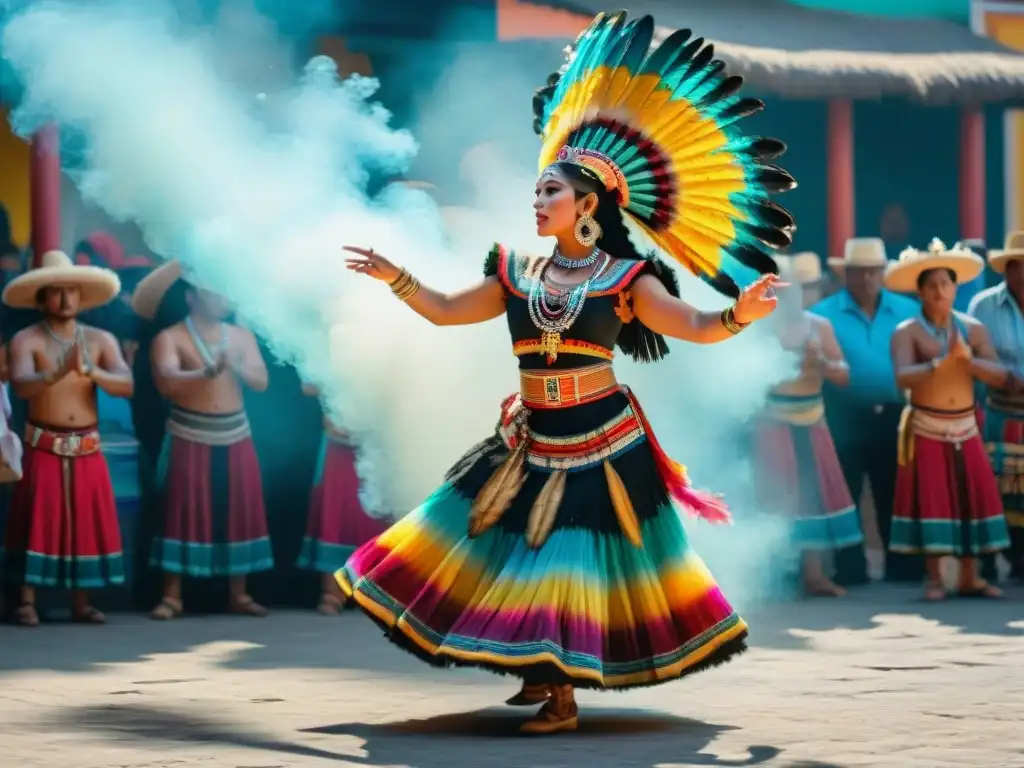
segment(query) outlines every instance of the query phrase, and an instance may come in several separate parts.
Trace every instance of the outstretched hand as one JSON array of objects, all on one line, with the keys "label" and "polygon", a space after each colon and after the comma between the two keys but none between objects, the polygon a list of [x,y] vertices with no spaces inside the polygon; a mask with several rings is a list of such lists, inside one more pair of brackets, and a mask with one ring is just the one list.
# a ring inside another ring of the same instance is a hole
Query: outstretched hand
[{"label": "outstretched hand", "polygon": [[352,246],[343,246],[344,250],[357,255],[346,259],[346,267],[351,271],[368,276],[389,284],[394,283],[400,275],[400,269],[387,259],[372,249],[368,249]]},{"label": "outstretched hand", "polygon": [[766,317],[774,311],[779,300],[774,289],[788,287],[788,283],[784,282],[778,275],[770,273],[763,275],[742,291],[733,309],[733,315],[736,322],[741,324],[746,325]]}]

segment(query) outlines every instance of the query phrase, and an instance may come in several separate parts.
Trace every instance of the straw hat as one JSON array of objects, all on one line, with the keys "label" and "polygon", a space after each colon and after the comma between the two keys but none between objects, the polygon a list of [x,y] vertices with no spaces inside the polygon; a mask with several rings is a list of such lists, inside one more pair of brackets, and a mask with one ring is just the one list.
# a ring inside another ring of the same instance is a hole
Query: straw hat
[{"label": "straw hat", "polygon": [[821,262],[818,254],[808,251],[789,255],[777,254],[773,257],[779,269],[779,273],[783,280],[795,285],[806,286],[818,283],[823,278]]},{"label": "straw hat", "polygon": [[908,293],[917,291],[917,279],[922,272],[934,269],[947,269],[954,272],[957,284],[968,282],[977,277],[984,269],[985,264],[984,259],[958,243],[948,249],[943,242],[937,238],[933,238],[926,250],[920,250],[910,247],[906,248],[886,270],[884,282],[886,288],[895,292]]},{"label": "straw hat", "polygon": [[841,276],[847,268],[874,268],[885,267],[888,263],[885,245],[881,238],[871,237],[864,238],[851,238],[846,241],[842,258],[829,257],[828,266]]},{"label": "straw hat", "polygon": [[132,310],[143,319],[152,320],[156,315],[166,293],[182,275],[180,262],[176,260],[170,260],[155,269],[138,282],[132,297]]},{"label": "straw hat", "polygon": [[1005,272],[1006,266],[1012,259],[1024,259],[1024,231],[1015,231],[1006,235],[1003,250],[991,250],[988,256],[989,264],[994,271],[1001,274]]},{"label": "straw hat", "polygon": [[79,287],[81,293],[79,309],[83,311],[105,305],[120,293],[120,281],[117,275],[111,270],[94,266],[77,266],[63,251],[53,250],[43,253],[39,267],[30,270],[16,278],[7,285],[2,294],[3,303],[13,308],[28,309],[38,308],[37,296],[40,289],[51,286],[72,285]]}]

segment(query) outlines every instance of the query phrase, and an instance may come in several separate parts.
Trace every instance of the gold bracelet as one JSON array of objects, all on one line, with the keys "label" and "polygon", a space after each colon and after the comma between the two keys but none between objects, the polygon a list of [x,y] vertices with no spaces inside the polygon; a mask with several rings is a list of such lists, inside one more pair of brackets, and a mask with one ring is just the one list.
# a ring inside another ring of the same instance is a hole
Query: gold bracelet
[{"label": "gold bracelet", "polygon": [[43,382],[45,385],[50,386],[54,383],[55,377],[55,373],[52,369],[48,370],[44,373]]},{"label": "gold bracelet", "polygon": [[735,317],[734,307],[729,307],[721,312],[721,321],[726,330],[732,335],[736,335],[749,326],[749,323],[739,323]]},{"label": "gold bracelet", "polygon": [[406,269],[403,267],[398,276],[390,285],[393,294],[401,301],[406,301],[414,295],[420,289],[420,282]]}]

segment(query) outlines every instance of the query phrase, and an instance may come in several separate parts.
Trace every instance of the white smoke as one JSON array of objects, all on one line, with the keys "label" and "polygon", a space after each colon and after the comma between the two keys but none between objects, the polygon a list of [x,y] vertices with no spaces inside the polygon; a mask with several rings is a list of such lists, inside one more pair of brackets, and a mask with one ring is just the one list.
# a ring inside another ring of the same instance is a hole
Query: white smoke
[{"label": "white smoke", "polygon": [[[4,54],[25,85],[24,99],[14,118],[23,134],[50,120],[82,134],[86,150],[69,170],[85,197],[119,219],[136,221],[155,251],[182,260],[190,277],[230,298],[240,317],[322,390],[340,425],[362,444],[360,471],[374,510],[409,510],[436,484],[451,461],[494,428],[499,400],[518,385],[503,319],[473,328],[433,328],[392,297],[386,287],[345,271],[341,245],[372,246],[438,289],[454,289],[480,279],[484,257],[495,240],[529,250],[548,247],[534,235],[530,205],[534,181],[533,157],[507,158],[499,146],[482,146],[465,160],[462,179],[473,188],[474,211],[440,211],[427,193],[394,185],[378,198],[367,197],[369,175],[400,173],[418,150],[413,135],[390,127],[386,109],[372,102],[376,82],[356,77],[340,83],[329,60],[314,58],[296,80],[289,66],[291,52],[263,18],[236,5],[212,27],[185,23],[168,1],[78,3],[40,0],[11,16],[1,36]],[[737,339],[709,348],[675,343],[668,361],[656,367],[619,363],[620,378],[633,384],[667,450],[686,464],[698,485],[726,492],[739,520],[729,531],[689,526],[726,588],[739,589],[741,604],[767,595],[763,574],[785,545],[785,524],[754,510],[744,426],[771,383],[792,372],[793,362],[757,327]],[[491,120],[530,123],[529,102],[494,99],[495,94],[523,92],[522,76],[508,71],[508,83],[473,81],[472,67],[455,67],[425,103],[421,122],[437,126],[458,110],[453,100],[484,100]],[[722,307],[722,300],[698,281],[684,277],[684,297],[704,308]],[[440,143],[431,150],[459,157],[465,148]],[[456,227],[444,237],[443,218]]]}]

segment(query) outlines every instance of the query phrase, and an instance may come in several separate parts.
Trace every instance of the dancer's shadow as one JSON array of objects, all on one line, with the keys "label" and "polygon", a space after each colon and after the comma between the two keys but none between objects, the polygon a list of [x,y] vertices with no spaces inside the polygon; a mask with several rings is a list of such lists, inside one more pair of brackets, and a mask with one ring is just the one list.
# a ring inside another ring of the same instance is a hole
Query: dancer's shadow
[{"label": "dancer's shadow", "polygon": [[147,706],[131,705],[89,706],[63,708],[25,726],[40,733],[64,733],[74,730],[120,742],[135,741],[152,746],[160,744],[176,743],[189,745],[216,744],[287,755],[348,763],[352,759],[351,755],[326,750],[282,739],[249,727],[223,719],[194,712],[188,713]]},{"label": "dancer's shadow", "polygon": [[772,746],[750,745],[745,754],[719,758],[709,746],[721,732],[735,730],[734,726],[722,726],[642,710],[601,710],[584,712],[577,732],[547,737],[525,737],[517,730],[527,714],[491,709],[444,715],[421,720],[405,720],[379,724],[345,723],[306,729],[308,733],[353,737],[362,740],[366,756],[359,761],[365,766],[406,765],[416,768],[521,768],[528,766],[559,768],[582,766],[589,768],[649,768],[666,764],[696,766],[758,766],[774,760],[782,750]]}]

